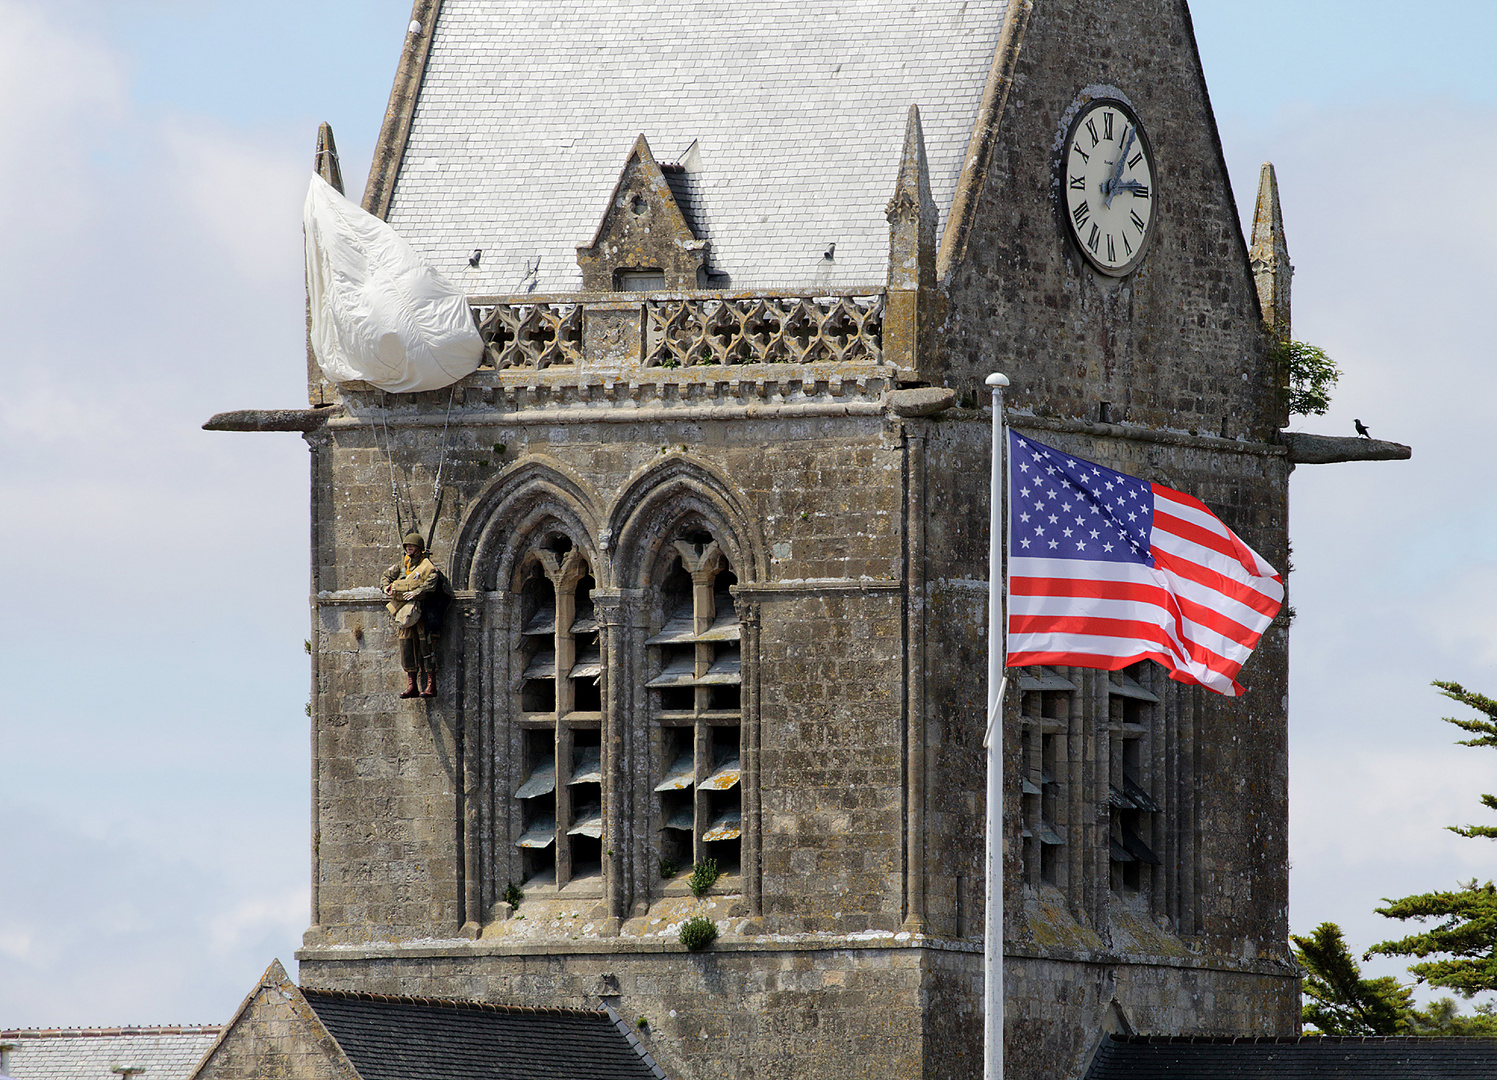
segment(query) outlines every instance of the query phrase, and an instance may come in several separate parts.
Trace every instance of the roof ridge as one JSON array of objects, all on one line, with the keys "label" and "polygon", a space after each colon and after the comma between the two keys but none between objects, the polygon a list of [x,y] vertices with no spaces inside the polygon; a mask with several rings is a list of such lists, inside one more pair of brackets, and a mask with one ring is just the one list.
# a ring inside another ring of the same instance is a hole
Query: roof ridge
[{"label": "roof ridge", "polygon": [[198,1034],[218,1034],[222,1029],[222,1025],[158,1025],[154,1026],[122,1026],[103,1028],[28,1028],[0,1030],[0,1038],[83,1037],[104,1037],[146,1035]]},{"label": "roof ridge", "polygon": [[379,994],[328,988],[315,988],[301,987],[301,992],[310,1000],[315,996],[329,998],[397,1004],[457,1008],[469,1010],[519,1014],[584,1017],[608,1019],[608,1012],[602,1010],[504,1004],[465,999],[438,998]]},{"label": "roof ridge", "polygon": [[1140,1045],[1155,1044],[1250,1045],[1254,1044],[1277,1045],[1357,1044],[1411,1044],[1424,1045],[1458,1043],[1487,1044],[1497,1042],[1497,1036],[1420,1036],[1406,1035],[1384,1036],[1335,1036],[1312,1034],[1297,1036],[1213,1036],[1201,1035],[1113,1034],[1109,1036],[1114,1043]]}]

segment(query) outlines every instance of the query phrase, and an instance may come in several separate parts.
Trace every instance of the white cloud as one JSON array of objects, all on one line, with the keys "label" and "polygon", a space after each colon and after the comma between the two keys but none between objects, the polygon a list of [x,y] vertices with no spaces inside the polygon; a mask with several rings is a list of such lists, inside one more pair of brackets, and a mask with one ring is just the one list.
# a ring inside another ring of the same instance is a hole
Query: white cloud
[{"label": "white cloud", "polygon": [[273,895],[253,896],[238,902],[229,909],[208,919],[209,949],[216,955],[232,952],[272,934],[285,938],[299,934],[307,925],[311,891],[305,885]]},{"label": "white cloud", "polygon": [[[1494,876],[1493,847],[1446,832],[1446,825],[1493,820],[1477,797],[1496,788],[1492,750],[1454,746],[1458,731],[1438,718],[1468,712],[1429,687],[1433,679],[1455,679],[1474,689],[1497,692],[1497,531],[1497,459],[1485,451],[1497,381],[1485,311],[1497,289],[1497,207],[1472,203],[1465,178],[1497,169],[1497,145],[1469,136],[1497,124],[1497,109],[1447,101],[1409,100],[1335,111],[1295,108],[1262,123],[1224,116],[1221,131],[1241,207],[1250,212],[1261,160],[1275,162],[1293,263],[1295,336],[1324,346],[1345,370],[1329,415],[1296,421],[1300,429],[1350,435],[1357,416],[1379,437],[1411,444],[1411,461],[1299,467],[1291,482],[1292,600],[1298,612],[1291,644],[1291,925],[1302,934],[1324,919],[1340,923],[1355,951],[1408,929],[1372,913],[1383,899],[1454,886],[1461,878]],[[1404,960],[1373,959],[1366,970],[1407,979]]]},{"label": "white cloud", "polygon": [[[301,254],[300,207],[306,192],[311,154],[304,160],[293,159],[283,146],[248,142],[242,134],[206,130],[200,121],[168,123],[162,135],[171,162],[167,174],[173,198],[189,211],[202,236],[215,242],[218,251],[229,257],[240,274],[255,282],[283,282],[296,272]],[[240,317],[253,318],[247,311]],[[214,254],[203,252],[205,260]]]},{"label": "white cloud", "polygon": [[33,5],[0,1],[0,145],[6,145],[8,164],[0,170],[0,226],[8,234],[17,222],[34,221],[39,210],[50,218],[47,225],[57,241],[70,243],[84,233],[100,208],[90,205],[85,193],[90,169],[88,151],[121,125],[127,106],[127,86],[123,59],[96,39],[86,37],[46,17]]},{"label": "white cloud", "polygon": [[28,572],[10,583],[0,635],[11,679],[0,723],[7,772],[0,815],[6,862],[0,897],[0,1017],[19,1024],[223,1021],[273,954],[289,961],[307,917],[287,897],[305,896],[305,498],[305,449],[294,436],[223,436],[198,430],[212,411],[298,402],[301,348],[298,157],[267,135],[132,102],[127,53],[92,32],[109,19],[69,18],[63,8],[0,1],[0,217],[7,253],[0,265],[0,461],[0,500],[11,535],[24,530]]}]

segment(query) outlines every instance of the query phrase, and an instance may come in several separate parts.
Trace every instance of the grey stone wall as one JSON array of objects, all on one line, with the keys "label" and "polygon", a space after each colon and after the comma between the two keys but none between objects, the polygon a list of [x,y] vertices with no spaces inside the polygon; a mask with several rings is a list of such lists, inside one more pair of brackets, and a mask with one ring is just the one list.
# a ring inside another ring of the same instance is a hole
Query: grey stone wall
[{"label": "grey stone wall", "polygon": [[[1018,13],[1023,36],[1002,84],[1006,97],[991,156],[979,169],[983,181],[965,248],[942,263],[948,316],[934,337],[929,380],[979,394],[982,380],[998,360],[1015,383],[1008,397],[1014,406],[1056,416],[1096,419],[1103,400],[1136,424],[1264,439],[1278,419],[1277,373],[1267,361],[1256,291],[1184,0],[1122,4],[1105,0],[1041,0],[1026,19]],[[1157,227],[1148,256],[1134,275],[1116,280],[1091,270],[1077,251],[1063,222],[1054,162],[1067,111],[1087,89],[1111,87],[1132,104],[1154,148]]]},{"label": "grey stone wall", "polygon": [[[886,308],[881,334],[906,375],[958,390],[960,406],[911,417],[889,398],[900,375],[882,362],[647,366],[648,299],[586,296],[575,363],[480,371],[453,390],[389,398],[356,385],[339,388],[340,414],[309,435],[313,451],[314,917],[300,958],[308,985],[542,1005],[609,1004],[646,1019],[651,1050],[673,1077],[976,1077],[980,1070],[989,421],[980,380],[997,366],[1012,377],[1011,420],[1045,443],[1198,496],[1275,566],[1287,566],[1287,457],[1271,440],[1282,402],[1183,4],[1044,0],[1015,6],[991,158],[978,163],[966,242],[943,252],[939,286],[925,264],[889,287],[924,290]],[[1159,868],[1133,893],[1115,888],[1108,853],[1108,766],[1116,755],[1105,675],[1079,676],[1073,727],[1078,782],[1064,887],[1041,880],[1024,856],[1020,694],[1005,709],[1005,922],[1010,1076],[1077,1076],[1110,1016],[1152,1033],[1287,1034],[1296,1030],[1296,973],[1287,962],[1287,620],[1279,618],[1240,677],[1251,693],[1238,700],[1158,685]],[[660,877],[654,791],[662,750],[649,702],[661,567],[689,523],[710,530],[731,561],[742,637],[742,866],[700,901]],[[516,710],[519,558],[547,528],[561,531],[587,556],[602,628],[603,854],[599,878],[529,893],[516,912],[499,901],[524,875],[513,794],[525,763]],[[1093,272],[1071,247],[1052,194],[1052,154],[1065,114],[1087,87],[1117,87],[1139,111],[1158,157],[1159,226],[1142,269],[1120,282]],[[436,699],[399,700],[394,635],[374,587],[412,521],[427,531],[458,592]],[[686,954],[675,930],[694,911],[714,919],[723,936],[708,954]],[[932,259],[925,236],[899,249]]]}]

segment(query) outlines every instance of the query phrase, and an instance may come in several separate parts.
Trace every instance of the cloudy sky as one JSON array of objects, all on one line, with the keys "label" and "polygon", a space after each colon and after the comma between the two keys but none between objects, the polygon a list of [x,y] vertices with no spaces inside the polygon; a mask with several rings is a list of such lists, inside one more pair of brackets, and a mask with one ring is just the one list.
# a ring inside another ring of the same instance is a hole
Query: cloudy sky
[{"label": "cloudy sky", "polygon": [[[411,8],[398,0],[0,0],[0,440],[0,515],[12,570],[0,594],[0,1027],[224,1021],[273,955],[290,964],[307,918],[306,448],[297,436],[207,434],[198,425],[222,408],[290,406],[304,399],[299,210],[319,120],[333,123],[351,190],[361,190]],[[1497,790],[1497,754],[1455,747],[1432,678],[1497,692],[1497,457],[1486,444],[1497,388],[1487,311],[1497,293],[1497,211],[1486,169],[1497,171],[1497,92],[1484,48],[1497,37],[1497,5],[1481,2],[1195,0],[1197,31],[1240,208],[1250,214],[1260,162],[1275,161],[1295,268],[1295,336],[1324,346],[1346,371],[1330,414],[1297,427],[1348,435],[1357,416],[1377,435],[1414,445],[1413,462],[1300,467],[1292,482],[1294,640],[1292,687],[1292,926],[1338,920],[1357,949],[1398,931],[1371,911],[1381,898],[1493,876],[1497,847],[1441,831],[1445,824],[1483,820],[1477,794]]]}]

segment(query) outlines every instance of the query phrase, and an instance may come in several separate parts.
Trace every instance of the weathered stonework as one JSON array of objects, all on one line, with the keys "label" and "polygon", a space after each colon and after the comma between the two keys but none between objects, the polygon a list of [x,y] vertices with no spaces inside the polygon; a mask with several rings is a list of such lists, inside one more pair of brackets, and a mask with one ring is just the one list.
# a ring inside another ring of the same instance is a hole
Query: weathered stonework
[{"label": "weathered stonework", "polygon": [[[698,289],[706,249],[641,137],[590,247],[578,251],[587,286],[577,294],[473,296],[487,363],[451,390],[389,397],[355,385],[308,388],[337,405],[323,414],[233,418],[235,426],[303,430],[312,452],[314,729],[313,918],[299,957],[307,986],[563,1007],[608,1005],[646,1019],[649,1048],[672,1077],[957,1077],[980,1074],[989,423],[982,377],[1000,367],[1012,378],[1008,422],[1053,446],[1196,495],[1274,565],[1286,566],[1289,449],[1275,438],[1282,400],[1183,2],[1016,1],[1008,5],[971,148],[947,221],[933,199],[921,112],[909,110],[889,205],[889,271],[878,287],[735,292]],[[1243,673],[1249,696],[1223,700],[1142,669],[1117,674],[1061,669],[1016,673],[1005,707],[1005,934],[1009,1076],[1077,1077],[1107,1024],[1169,1034],[1293,1034],[1298,976],[1287,954],[1287,621],[1280,617]],[[1140,270],[1120,280],[1093,272],[1058,219],[1052,154],[1069,112],[1104,88],[1129,100],[1148,128],[1158,163],[1157,230]],[[411,524],[426,530],[455,590],[435,699],[399,699],[394,635],[375,584]],[[432,29],[412,34],[386,131],[404,140]],[[399,197],[398,148],[382,146],[370,190],[378,208]],[[700,912],[721,931],[710,951],[692,955],[677,940],[681,921]],[[725,872],[704,898],[690,894],[683,863],[710,856]],[[613,273],[656,268],[664,285],[631,291]]]},{"label": "weathered stonework", "polygon": [[273,963],[195,1071],[191,1080],[262,1080],[285,1077],[297,1080],[360,1080],[357,1072],[277,962]]}]

